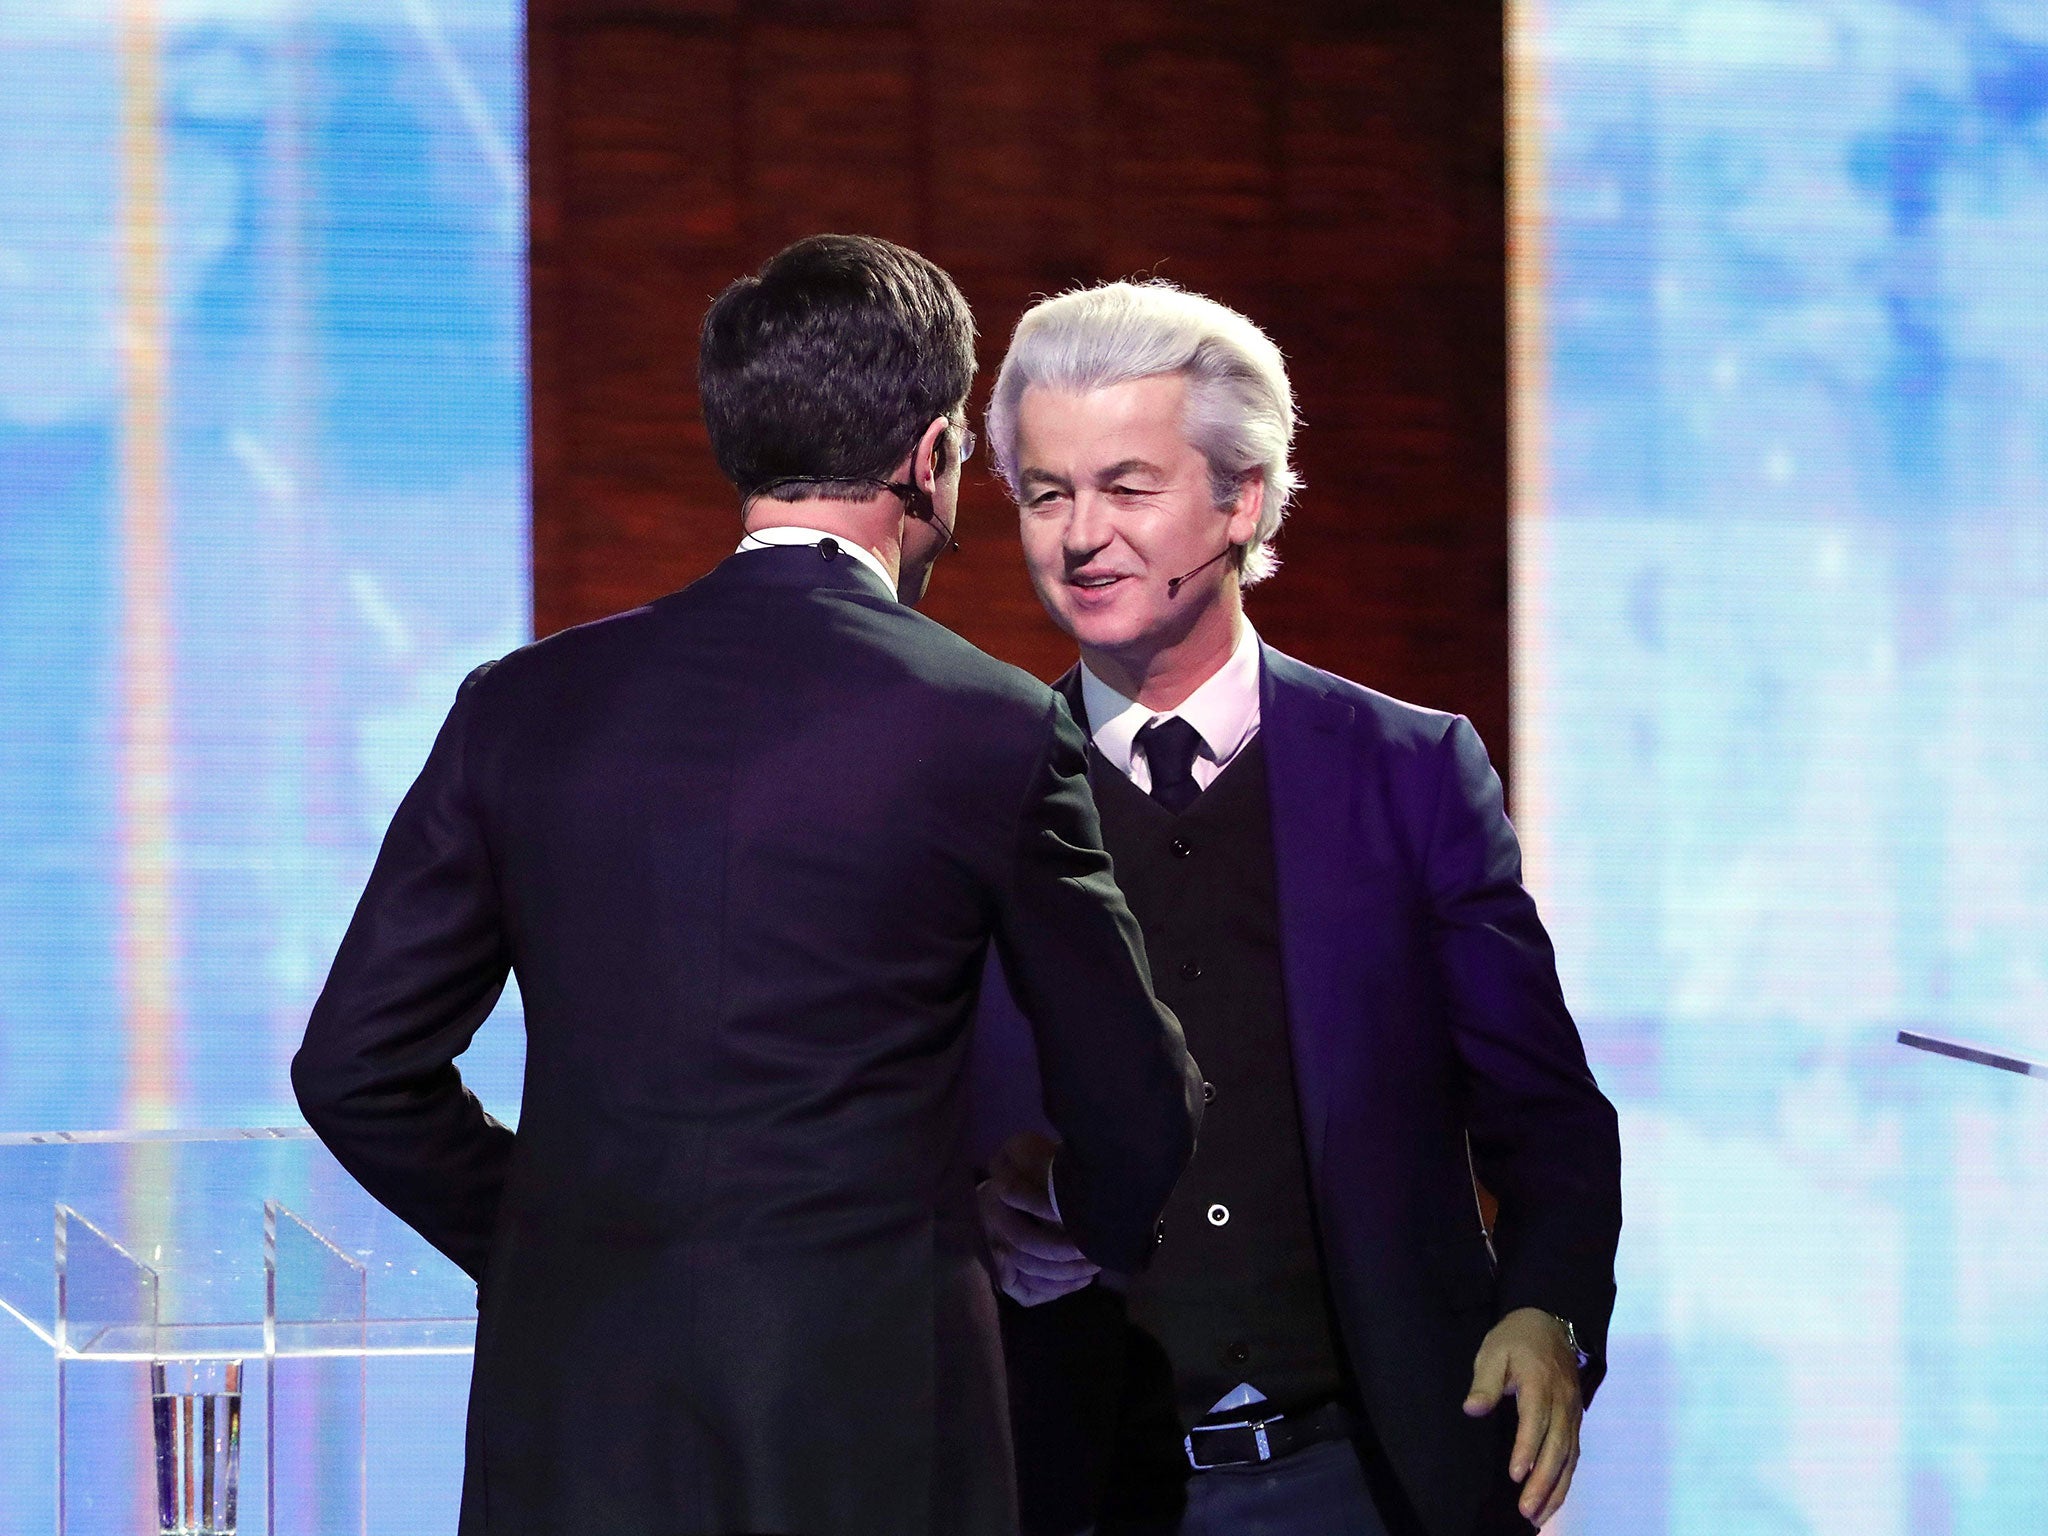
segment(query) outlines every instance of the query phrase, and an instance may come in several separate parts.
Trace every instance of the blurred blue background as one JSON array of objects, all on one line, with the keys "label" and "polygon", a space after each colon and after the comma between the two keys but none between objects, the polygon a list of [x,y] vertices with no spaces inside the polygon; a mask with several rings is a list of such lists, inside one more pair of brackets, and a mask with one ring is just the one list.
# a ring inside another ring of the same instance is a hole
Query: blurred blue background
[{"label": "blurred blue background", "polygon": [[[523,641],[528,621],[521,11],[507,0],[184,0],[174,6],[77,2],[0,7],[0,841],[0,1129],[295,1122],[285,1066],[388,820],[466,669]],[[516,1110],[519,1030],[489,1028],[466,1065],[496,1101]]]},{"label": "blurred blue background", "polygon": [[1517,206],[1516,794],[1532,875],[1597,1072],[1622,1113],[1626,1211],[1612,1377],[1589,1420],[1587,1459],[1562,1528],[1599,1533],[2009,1533],[2048,1528],[2048,1088],[1896,1046],[1902,1027],[2048,1055],[2048,9],[2035,0],[1534,0],[1514,31]]},{"label": "blurred blue background", "polygon": [[[467,669],[525,640],[529,614],[521,11],[511,0],[39,0],[0,8],[0,1132],[296,1123],[285,1067],[390,816]],[[370,1369],[368,1506],[359,1503],[343,1424],[288,1490],[330,1530],[447,1532],[454,1524],[467,1360],[376,1361]],[[168,1253],[171,1307],[190,1306],[210,1265],[244,1275],[260,1260],[261,1200],[272,1195],[327,1222],[316,1162],[249,1161],[247,1188],[190,1187],[167,1152],[120,1187],[74,1179],[60,1193],[148,1259]],[[55,1387],[48,1346],[0,1314],[0,1533],[53,1530]],[[73,1530],[155,1528],[141,1464],[116,1477],[78,1458],[149,1443],[136,1367],[87,1365],[72,1383]],[[373,1252],[372,1312],[405,1305],[406,1264],[436,1270],[435,1312],[469,1314],[469,1289],[439,1259],[329,1225],[342,1242]],[[523,1040],[511,997],[462,1064],[492,1109],[516,1115]],[[48,1194],[0,1212],[0,1256],[48,1267]],[[252,1397],[243,1529],[261,1529],[261,1401]],[[19,1191],[35,1149],[0,1147],[0,1188]],[[282,1405],[279,1437],[325,1436],[318,1413]]]}]

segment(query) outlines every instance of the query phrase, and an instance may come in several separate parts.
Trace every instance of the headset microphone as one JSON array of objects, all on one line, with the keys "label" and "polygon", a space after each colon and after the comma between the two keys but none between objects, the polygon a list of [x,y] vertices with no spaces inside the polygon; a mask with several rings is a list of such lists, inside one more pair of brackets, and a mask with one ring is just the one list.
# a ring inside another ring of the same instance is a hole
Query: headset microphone
[{"label": "headset microphone", "polygon": [[1233,544],[1227,544],[1223,549],[1206,561],[1189,571],[1177,577],[1169,579],[1167,583],[1167,594],[1170,600],[1176,597],[1180,586],[1191,577],[1232,553],[1237,546]]},{"label": "headset microphone", "polygon": [[926,523],[937,531],[943,540],[941,552],[957,551],[960,547],[951,527],[939,519],[930,494],[913,482],[882,482],[883,487],[901,500],[909,517]]},{"label": "headset microphone", "polygon": [[757,498],[790,486],[825,483],[868,485],[894,496],[902,503],[906,515],[931,526],[940,534],[942,540],[941,553],[961,548],[952,528],[938,517],[931,495],[913,481],[894,482],[877,477],[848,475],[836,477],[804,476],[780,477],[764,483],[745,495],[742,506],[742,530],[746,533],[745,513]]}]

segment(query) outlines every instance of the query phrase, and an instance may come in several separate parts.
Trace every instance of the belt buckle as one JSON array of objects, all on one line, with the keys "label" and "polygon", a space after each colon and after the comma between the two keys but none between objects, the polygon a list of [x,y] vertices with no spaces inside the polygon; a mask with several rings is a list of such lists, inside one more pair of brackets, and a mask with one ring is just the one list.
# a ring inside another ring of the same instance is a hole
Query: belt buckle
[{"label": "belt buckle", "polygon": [[[1267,1434],[1267,1424],[1273,1421],[1246,1419],[1219,1424],[1195,1426],[1184,1438],[1184,1451],[1193,1470],[1208,1470],[1231,1467],[1256,1465],[1272,1460],[1272,1455]],[[1254,1459],[1241,1458],[1204,1463],[1196,1454],[1194,1438],[1197,1434],[1216,1433],[1250,1428],[1253,1432],[1257,1455]]]}]

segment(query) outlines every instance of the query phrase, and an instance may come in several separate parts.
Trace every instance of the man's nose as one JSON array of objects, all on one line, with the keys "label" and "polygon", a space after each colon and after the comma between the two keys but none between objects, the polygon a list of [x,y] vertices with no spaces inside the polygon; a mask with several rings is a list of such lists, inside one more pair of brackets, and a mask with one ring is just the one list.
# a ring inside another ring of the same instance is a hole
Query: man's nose
[{"label": "man's nose", "polygon": [[1064,551],[1073,563],[1080,564],[1106,546],[1113,534],[1103,499],[1089,491],[1084,490],[1075,495],[1063,534]]}]

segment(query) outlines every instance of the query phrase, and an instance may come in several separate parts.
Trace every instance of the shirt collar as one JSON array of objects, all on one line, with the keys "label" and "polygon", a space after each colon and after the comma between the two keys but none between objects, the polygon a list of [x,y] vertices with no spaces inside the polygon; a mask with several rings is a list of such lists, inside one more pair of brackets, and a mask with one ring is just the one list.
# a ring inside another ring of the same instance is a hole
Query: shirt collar
[{"label": "shirt collar", "polygon": [[1172,711],[1153,711],[1128,698],[1098,678],[1084,661],[1081,665],[1083,704],[1095,746],[1112,765],[1127,776],[1131,774],[1135,739],[1141,729],[1153,721],[1179,716],[1194,727],[1202,739],[1202,753],[1219,766],[1227,764],[1259,728],[1259,640],[1249,621],[1243,619],[1238,641],[1227,661]]},{"label": "shirt collar", "polygon": [[740,553],[764,548],[797,545],[815,545],[828,538],[832,539],[844,553],[854,558],[875,574],[893,596],[898,592],[898,586],[878,557],[849,538],[811,528],[791,525],[770,527],[747,533],[737,546]]}]

